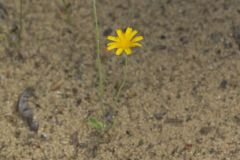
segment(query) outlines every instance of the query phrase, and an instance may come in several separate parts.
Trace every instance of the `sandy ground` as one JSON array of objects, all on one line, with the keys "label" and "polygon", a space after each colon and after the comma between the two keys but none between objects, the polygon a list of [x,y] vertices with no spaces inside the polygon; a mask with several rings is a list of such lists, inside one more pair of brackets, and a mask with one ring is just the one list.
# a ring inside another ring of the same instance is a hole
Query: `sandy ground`
[{"label": "sandy ground", "polygon": [[[101,0],[97,0],[97,7],[100,26],[101,51],[106,84],[104,96],[104,104],[100,103],[97,93],[97,75],[95,45],[95,33],[92,6],[92,0],[80,0],[66,1],[65,6],[61,0],[23,0],[22,13],[22,28],[19,23],[20,11],[20,0],[2,0],[0,4],[0,139],[0,160],[68,160],[72,159],[85,160],[240,160],[240,65],[240,0]],[[114,33],[115,29],[128,27],[136,28],[144,38],[142,49],[135,49],[133,54],[129,59],[128,78],[119,102],[114,105],[113,97],[116,93],[116,87],[121,82],[122,68],[122,59],[106,51],[106,36]],[[20,94],[26,87],[32,87],[35,91],[35,96],[29,99],[29,104],[34,111],[34,118],[39,124],[38,132],[32,132],[16,110],[16,105]],[[115,106],[115,112],[114,125],[107,132],[99,133],[87,125],[87,117],[92,116],[104,119],[102,115],[103,106],[108,109]],[[19,45],[19,33],[21,44]]]}]

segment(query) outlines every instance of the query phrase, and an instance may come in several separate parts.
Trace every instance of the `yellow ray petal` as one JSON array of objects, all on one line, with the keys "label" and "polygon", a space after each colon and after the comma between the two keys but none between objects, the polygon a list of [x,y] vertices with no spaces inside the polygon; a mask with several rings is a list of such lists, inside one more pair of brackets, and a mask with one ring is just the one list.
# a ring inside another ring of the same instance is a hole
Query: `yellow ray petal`
[{"label": "yellow ray petal", "polygon": [[138,32],[135,30],[133,30],[129,36],[130,41]]},{"label": "yellow ray petal", "polygon": [[120,54],[124,51],[122,50],[124,49],[120,48],[118,50],[117,48],[116,55],[120,56],[118,55],[122,55]]},{"label": "yellow ray petal", "polygon": [[118,41],[118,38],[113,36],[108,36],[107,39],[112,41],[116,41],[114,42]]},{"label": "yellow ray petal", "polygon": [[126,30],[125,35],[125,37],[129,37],[129,39],[132,32],[132,28],[128,27]]},{"label": "yellow ray petal", "polygon": [[111,45],[107,47],[108,52],[109,51],[118,47],[115,45]]},{"label": "yellow ray petal", "polygon": [[112,43],[108,43],[107,46],[116,45],[118,44],[115,42],[110,42]]},{"label": "yellow ray petal", "polygon": [[116,31],[119,38],[122,39],[124,38],[124,35],[121,29],[117,29],[117,31]]},{"label": "yellow ray petal", "polygon": [[138,36],[134,38],[133,37],[132,42],[137,42],[143,40],[143,36]]},{"label": "yellow ray petal", "polygon": [[128,48],[124,50],[128,56],[129,55],[132,53],[132,50],[129,48]]},{"label": "yellow ray petal", "polygon": [[141,47],[143,46],[139,43],[134,43],[130,46],[134,47],[138,47],[136,46]]}]

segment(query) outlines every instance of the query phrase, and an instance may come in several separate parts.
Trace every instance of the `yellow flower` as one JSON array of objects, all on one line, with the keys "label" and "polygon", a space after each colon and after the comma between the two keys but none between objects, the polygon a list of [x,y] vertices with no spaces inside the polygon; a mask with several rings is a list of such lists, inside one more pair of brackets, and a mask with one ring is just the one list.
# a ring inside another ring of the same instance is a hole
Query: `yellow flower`
[{"label": "yellow flower", "polygon": [[132,29],[133,28],[128,27],[125,32],[124,34],[121,29],[117,29],[116,32],[118,36],[117,37],[113,36],[108,36],[107,39],[112,41],[114,41],[107,44],[108,47],[107,48],[108,51],[115,49],[117,49],[116,51],[116,55],[121,55],[123,51],[128,55],[132,54],[132,52],[131,48],[138,47],[139,45],[139,47],[143,46],[139,43],[138,42],[142,40],[143,40],[143,36],[138,36],[134,37],[137,33],[137,31]]}]

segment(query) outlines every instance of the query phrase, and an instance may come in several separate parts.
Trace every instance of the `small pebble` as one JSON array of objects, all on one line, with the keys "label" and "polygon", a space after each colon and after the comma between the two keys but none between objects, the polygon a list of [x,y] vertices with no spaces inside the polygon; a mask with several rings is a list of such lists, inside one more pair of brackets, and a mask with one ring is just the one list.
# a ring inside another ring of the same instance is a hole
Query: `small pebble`
[{"label": "small pebble", "polygon": [[48,140],[49,138],[48,134],[44,133],[41,133],[41,138],[44,140]]},{"label": "small pebble", "polygon": [[159,112],[154,114],[155,119],[159,120],[163,119],[163,118],[166,113],[164,112]]},{"label": "small pebble", "polygon": [[227,80],[222,80],[219,86],[219,88],[224,89],[228,88],[227,87],[227,83],[228,84]]},{"label": "small pebble", "polygon": [[202,127],[199,132],[201,133],[199,134],[205,135],[209,134],[213,129],[213,127]]}]

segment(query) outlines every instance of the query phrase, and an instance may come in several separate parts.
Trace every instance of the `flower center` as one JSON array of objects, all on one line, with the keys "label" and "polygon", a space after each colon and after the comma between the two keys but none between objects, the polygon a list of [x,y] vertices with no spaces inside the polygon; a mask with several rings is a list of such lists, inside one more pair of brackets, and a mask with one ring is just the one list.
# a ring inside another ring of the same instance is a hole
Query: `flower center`
[{"label": "flower center", "polygon": [[126,39],[122,39],[120,43],[121,48],[125,49],[128,48],[129,48],[130,44],[130,42],[125,38]]}]

